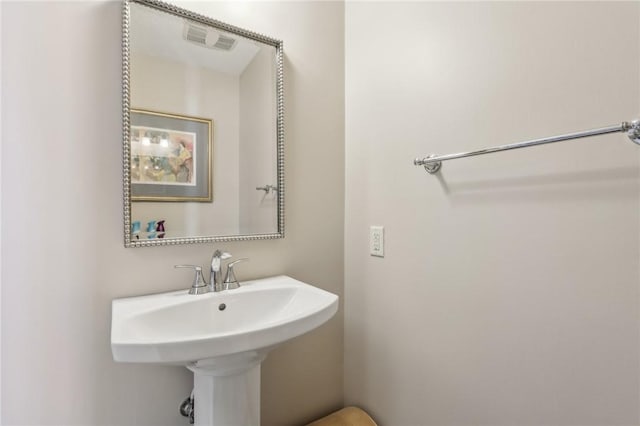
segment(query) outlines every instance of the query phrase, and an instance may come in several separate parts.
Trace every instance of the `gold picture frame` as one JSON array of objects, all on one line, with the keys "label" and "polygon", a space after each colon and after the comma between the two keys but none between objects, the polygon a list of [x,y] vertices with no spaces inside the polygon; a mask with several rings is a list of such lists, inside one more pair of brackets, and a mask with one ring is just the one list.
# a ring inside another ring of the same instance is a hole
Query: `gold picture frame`
[{"label": "gold picture frame", "polygon": [[130,109],[130,143],[131,201],[167,202],[213,202],[212,164],[213,160],[213,119],[140,109]]}]

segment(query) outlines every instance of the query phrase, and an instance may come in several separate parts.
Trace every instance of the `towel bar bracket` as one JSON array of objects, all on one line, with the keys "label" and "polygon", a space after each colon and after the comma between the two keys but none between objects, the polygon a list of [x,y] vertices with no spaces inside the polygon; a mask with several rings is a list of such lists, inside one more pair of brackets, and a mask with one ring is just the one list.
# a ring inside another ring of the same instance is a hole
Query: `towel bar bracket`
[{"label": "towel bar bracket", "polygon": [[423,165],[426,171],[431,174],[435,174],[441,169],[442,165],[442,161],[432,162],[426,162],[431,158],[437,156],[434,154],[430,154],[425,158],[419,159],[421,158],[417,158],[413,161],[415,165]]},{"label": "towel bar bracket", "polygon": [[636,119],[630,123],[624,121],[623,126],[627,132],[627,134],[631,141],[639,145],[640,145],[640,119]]}]

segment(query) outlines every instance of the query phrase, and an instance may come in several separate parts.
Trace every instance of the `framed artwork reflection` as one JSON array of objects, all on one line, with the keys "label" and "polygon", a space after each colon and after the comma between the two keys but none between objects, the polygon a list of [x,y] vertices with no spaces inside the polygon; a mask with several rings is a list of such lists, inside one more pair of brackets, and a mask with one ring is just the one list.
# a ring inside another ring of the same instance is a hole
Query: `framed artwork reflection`
[{"label": "framed artwork reflection", "polygon": [[212,137],[213,123],[210,119],[139,109],[130,109],[131,126],[130,141],[131,151],[130,168],[131,182],[131,201],[142,201],[185,202],[185,201],[212,202],[213,198],[212,183]]}]

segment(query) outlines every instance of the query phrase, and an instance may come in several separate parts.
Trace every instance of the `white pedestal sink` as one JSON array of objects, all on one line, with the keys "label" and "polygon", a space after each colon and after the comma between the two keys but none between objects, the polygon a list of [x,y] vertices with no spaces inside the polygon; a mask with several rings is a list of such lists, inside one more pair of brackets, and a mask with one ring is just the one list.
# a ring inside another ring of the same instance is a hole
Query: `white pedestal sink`
[{"label": "white pedestal sink", "polygon": [[303,334],[323,324],[337,312],[338,296],[286,276],[280,276],[245,282],[239,289],[189,296],[187,290],[114,300],[112,304],[112,319],[111,342],[114,361],[184,365],[194,373],[195,424],[201,426],[207,425],[224,426],[258,426],[260,422],[260,365],[271,348],[278,344]]}]

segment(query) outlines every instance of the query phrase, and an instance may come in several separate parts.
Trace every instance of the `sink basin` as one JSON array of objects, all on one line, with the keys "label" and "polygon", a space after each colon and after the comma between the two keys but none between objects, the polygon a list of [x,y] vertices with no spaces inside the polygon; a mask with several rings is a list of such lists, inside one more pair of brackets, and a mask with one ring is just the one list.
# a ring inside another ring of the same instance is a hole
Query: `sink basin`
[{"label": "sink basin", "polygon": [[338,296],[286,276],[243,282],[239,289],[195,295],[188,294],[188,290],[112,300],[111,352],[115,361],[184,365],[194,373],[194,387],[190,399],[196,426],[260,426],[260,365],[269,350],[278,344],[303,334],[323,324],[337,312]]},{"label": "sink basin", "polygon": [[113,300],[112,313],[111,343],[114,360],[122,362],[157,363],[187,365],[203,360],[251,351],[265,351],[273,346],[303,334],[323,324],[336,313],[338,306],[338,296],[286,276],[279,276],[270,278],[244,282],[239,289],[190,296],[186,290]]}]

